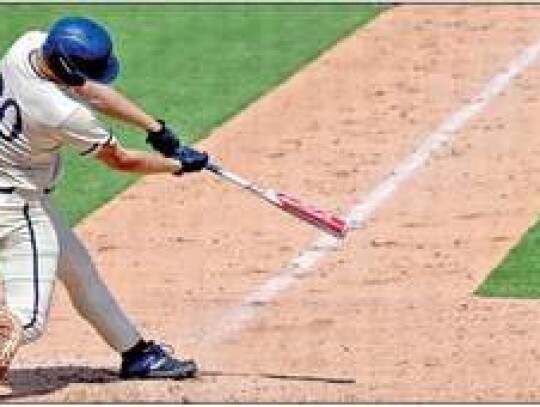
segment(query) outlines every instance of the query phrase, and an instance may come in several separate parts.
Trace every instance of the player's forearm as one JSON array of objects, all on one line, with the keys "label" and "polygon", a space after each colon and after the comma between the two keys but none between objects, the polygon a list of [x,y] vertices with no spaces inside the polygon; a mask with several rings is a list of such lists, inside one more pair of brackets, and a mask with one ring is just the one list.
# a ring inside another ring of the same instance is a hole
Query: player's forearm
[{"label": "player's forearm", "polygon": [[123,148],[105,147],[98,153],[98,158],[109,166],[120,171],[143,174],[164,173],[174,173],[180,171],[182,167],[178,160],[164,157],[154,153],[136,150],[131,150]]},{"label": "player's forearm", "polygon": [[123,160],[121,170],[123,171],[143,174],[162,173],[173,173],[179,171],[181,168],[181,164],[177,160],[160,156],[156,154],[140,151],[128,150],[126,156]]},{"label": "player's forearm", "polygon": [[161,127],[160,123],[154,118],[145,112],[139,107],[125,96],[113,88],[87,80],[84,85],[80,87],[74,88],[76,93],[90,104],[93,108],[106,115],[137,127],[145,131],[158,131]]}]

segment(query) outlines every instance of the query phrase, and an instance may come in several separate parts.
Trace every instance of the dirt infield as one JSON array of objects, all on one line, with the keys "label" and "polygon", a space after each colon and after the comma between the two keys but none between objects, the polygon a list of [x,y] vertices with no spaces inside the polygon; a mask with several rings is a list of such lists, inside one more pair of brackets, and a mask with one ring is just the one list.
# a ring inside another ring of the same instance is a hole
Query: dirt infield
[{"label": "dirt infield", "polygon": [[[175,179],[158,176],[145,178],[80,224],[77,231],[86,241],[112,290],[144,331],[175,345],[180,353],[195,357],[206,372],[198,380],[186,382],[120,382],[112,372],[119,360],[72,311],[61,285],[57,290],[48,333],[39,343],[22,349],[11,375],[12,390],[6,401],[170,401],[343,401],[540,401],[540,384],[536,374],[540,365],[540,305],[534,301],[487,300],[473,296],[474,290],[536,218],[540,185],[540,119],[540,64],[539,60],[510,82],[501,93],[456,130],[454,142],[440,150],[384,203],[361,229],[353,231],[335,252],[330,253],[307,275],[299,275],[295,285],[265,303],[252,303],[250,318],[229,331],[225,324],[249,295],[270,279],[317,238],[318,232],[207,174]],[[334,47],[295,76],[214,132],[202,146],[235,170],[344,214],[392,173],[393,169],[456,111],[466,105],[520,53],[540,39],[540,6],[402,6],[391,10]],[[176,214],[164,219],[163,212]]]}]

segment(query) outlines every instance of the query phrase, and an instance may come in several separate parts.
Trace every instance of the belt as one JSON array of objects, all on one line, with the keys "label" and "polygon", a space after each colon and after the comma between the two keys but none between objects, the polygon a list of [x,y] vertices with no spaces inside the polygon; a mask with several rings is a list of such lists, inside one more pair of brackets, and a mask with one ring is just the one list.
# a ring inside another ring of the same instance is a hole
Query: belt
[{"label": "belt", "polygon": [[[13,187],[0,187],[0,194],[11,194],[15,192],[17,188]],[[44,194],[50,194],[53,190],[55,188],[47,188],[43,190]]]}]

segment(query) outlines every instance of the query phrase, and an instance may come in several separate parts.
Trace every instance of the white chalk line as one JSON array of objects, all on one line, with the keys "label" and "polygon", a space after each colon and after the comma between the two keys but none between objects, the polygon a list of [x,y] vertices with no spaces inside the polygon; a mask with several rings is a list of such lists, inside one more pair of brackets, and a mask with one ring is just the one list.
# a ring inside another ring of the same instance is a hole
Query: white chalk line
[{"label": "white chalk line", "polygon": [[[483,89],[471,102],[466,104],[441,123],[437,129],[427,136],[424,142],[418,149],[408,156],[392,171],[391,175],[377,186],[357,203],[345,217],[352,229],[361,227],[379,207],[388,200],[397,189],[420,169],[436,151],[449,144],[463,126],[473,117],[479,113],[495,98],[502,92],[515,77],[535,62],[540,53],[540,39],[535,44],[527,48],[515,59],[508,64],[505,71],[495,76],[487,82]],[[317,264],[326,256],[340,247],[340,239],[322,233],[317,239],[301,252],[272,277],[249,294],[240,305],[234,308],[216,325],[206,331],[199,343],[211,345],[233,338],[247,323],[255,318],[261,308],[282,293],[290,289],[297,281],[313,273]]]},{"label": "white chalk line", "polygon": [[[40,359],[31,358],[31,360],[23,358],[19,360],[16,358],[11,366],[10,370],[31,370],[39,367],[41,369],[58,369],[68,367],[79,367],[96,368],[96,366],[107,369],[118,370],[120,366],[120,359],[115,354],[109,358],[78,358],[74,357],[59,359],[44,358]],[[114,359],[119,359],[115,364]]]}]

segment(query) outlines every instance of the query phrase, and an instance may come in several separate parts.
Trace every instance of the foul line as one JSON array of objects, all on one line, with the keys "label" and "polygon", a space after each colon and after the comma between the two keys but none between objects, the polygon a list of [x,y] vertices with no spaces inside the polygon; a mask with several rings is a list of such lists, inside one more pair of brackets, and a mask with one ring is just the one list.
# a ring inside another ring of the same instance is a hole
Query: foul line
[{"label": "foul line", "polygon": [[[377,186],[354,206],[346,217],[347,221],[352,228],[358,228],[396,191],[398,187],[414,175],[414,173],[424,165],[433,153],[445,146],[455,137],[457,132],[474,116],[483,110],[492,100],[498,96],[513,79],[532,64],[540,54],[540,39],[535,44],[527,48],[514,60],[510,62],[505,71],[493,77],[473,100],[451,115],[434,131],[428,135],[423,144],[414,152],[405,158],[392,172],[390,176]],[[231,338],[242,329],[246,323],[253,319],[262,307],[283,292],[289,289],[300,279],[313,273],[316,265],[327,255],[338,248],[341,240],[325,234],[319,237],[286,265],[274,276],[261,285],[245,298],[242,304],[232,309],[220,323],[203,336],[202,343],[213,344]]]}]

